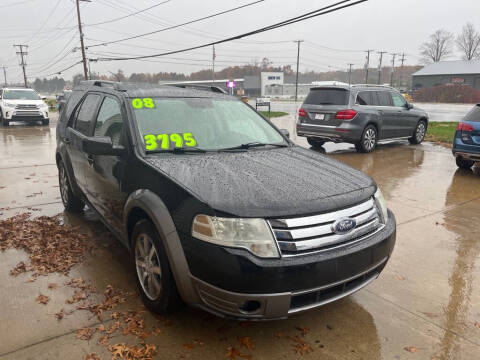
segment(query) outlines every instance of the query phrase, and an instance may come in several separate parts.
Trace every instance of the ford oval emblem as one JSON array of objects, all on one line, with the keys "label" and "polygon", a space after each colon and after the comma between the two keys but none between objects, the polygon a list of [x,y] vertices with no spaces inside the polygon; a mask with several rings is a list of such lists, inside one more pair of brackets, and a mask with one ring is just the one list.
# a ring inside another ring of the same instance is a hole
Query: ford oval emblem
[{"label": "ford oval emblem", "polygon": [[353,230],[356,226],[357,224],[355,219],[348,217],[343,218],[339,219],[332,224],[332,230],[337,234],[346,234]]}]

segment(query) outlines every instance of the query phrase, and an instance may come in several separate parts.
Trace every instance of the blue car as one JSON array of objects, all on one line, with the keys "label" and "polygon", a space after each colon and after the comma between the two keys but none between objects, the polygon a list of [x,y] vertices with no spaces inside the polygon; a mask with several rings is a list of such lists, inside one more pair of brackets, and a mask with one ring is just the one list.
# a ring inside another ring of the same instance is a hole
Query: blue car
[{"label": "blue car", "polygon": [[477,104],[465,117],[458,125],[456,129],[452,152],[456,159],[457,166],[464,169],[469,169],[473,166],[475,162],[480,162],[480,104]]}]

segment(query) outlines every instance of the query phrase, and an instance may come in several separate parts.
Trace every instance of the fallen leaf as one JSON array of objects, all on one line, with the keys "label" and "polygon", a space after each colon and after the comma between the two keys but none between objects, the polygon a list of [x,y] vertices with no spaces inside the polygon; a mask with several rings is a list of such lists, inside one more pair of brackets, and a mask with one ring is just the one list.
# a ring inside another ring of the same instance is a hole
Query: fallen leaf
[{"label": "fallen leaf", "polygon": [[295,329],[301,332],[301,336],[303,337],[308,333],[310,329],[309,328],[299,327],[301,326],[296,326]]},{"label": "fallen leaf", "polygon": [[480,329],[480,322],[477,322],[477,320],[474,324],[475,327],[479,329]]},{"label": "fallen leaf", "polygon": [[403,348],[405,350],[411,353],[413,353],[417,352],[417,348],[413,346],[407,346]]},{"label": "fallen leaf", "polygon": [[313,349],[310,344],[309,344],[297,336],[291,339],[295,342],[294,343],[293,345],[295,353],[302,355],[308,354],[309,353],[313,351]]},{"label": "fallen leaf", "polygon": [[94,333],[95,333],[95,329],[93,328],[84,328],[76,331],[77,337],[78,338],[84,340],[90,340]]},{"label": "fallen leaf", "polygon": [[405,277],[401,275],[396,275],[395,277],[396,279],[401,281],[405,280]]},{"label": "fallen leaf", "polygon": [[239,340],[240,345],[252,350],[255,349],[255,345],[250,337],[246,336],[247,337],[238,337],[238,342]]},{"label": "fallen leaf", "polygon": [[40,294],[36,299],[36,300],[38,303],[46,305],[49,301],[51,299],[47,296]]},{"label": "fallen leaf", "polygon": [[247,354],[243,354],[237,349],[233,347],[228,347],[227,350],[227,354],[226,352],[225,358],[233,360],[234,358],[235,360],[237,356],[241,358],[247,359],[251,359],[252,357],[252,356]]},{"label": "fallen leaf", "polygon": [[285,336],[286,335],[282,332],[278,332],[273,335],[277,338],[284,338]]},{"label": "fallen leaf", "polygon": [[101,360],[100,356],[99,356],[95,353],[89,353],[91,354],[87,354],[84,358],[84,360]]},{"label": "fallen leaf", "polygon": [[62,308],[59,312],[54,314],[58,321],[62,320],[64,317],[64,309]]},{"label": "fallen leaf", "polygon": [[57,284],[55,283],[49,283],[48,285],[48,289],[49,289],[53,290],[57,288]]}]

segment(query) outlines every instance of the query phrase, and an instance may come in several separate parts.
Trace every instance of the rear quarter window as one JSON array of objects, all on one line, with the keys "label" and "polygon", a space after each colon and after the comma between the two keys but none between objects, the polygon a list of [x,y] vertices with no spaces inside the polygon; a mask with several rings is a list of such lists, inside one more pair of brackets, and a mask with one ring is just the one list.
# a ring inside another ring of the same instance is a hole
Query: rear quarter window
[{"label": "rear quarter window", "polygon": [[348,105],[348,98],[349,92],[344,89],[330,89],[326,88],[324,89],[311,89],[307,97],[304,102],[305,104],[316,105]]},{"label": "rear quarter window", "polygon": [[379,101],[378,101],[376,92],[374,91],[362,91],[358,93],[356,101],[356,104],[361,105],[366,105],[375,106],[379,105]]},{"label": "rear quarter window", "polygon": [[465,115],[464,121],[475,122],[480,122],[480,105],[476,105],[474,108],[469,111],[466,116]]}]

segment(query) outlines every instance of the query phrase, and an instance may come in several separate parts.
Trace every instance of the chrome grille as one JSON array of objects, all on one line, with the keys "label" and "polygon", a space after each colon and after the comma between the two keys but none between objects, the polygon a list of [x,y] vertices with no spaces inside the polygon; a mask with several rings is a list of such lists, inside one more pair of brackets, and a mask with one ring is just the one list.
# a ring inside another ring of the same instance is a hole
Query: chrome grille
[{"label": "chrome grille", "polygon": [[39,111],[15,111],[14,116],[24,117],[33,116],[39,116],[41,115]]},{"label": "chrome grille", "polygon": [[[338,211],[305,217],[286,219],[271,219],[269,222],[277,241],[283,256],[293,256],[318,251],[340,245],[341,244],[360,240],[380,230],[383,226],[380,222],[380,218],[374,200],[370,200],[355,206]],[[333,229],[333,225],[337,220],[347,217],[355,219],[356,225],[351,231],[345,234],[337,234]]]},{"label": "chrome grille", "polygon": [[39,108],[38,105],[30,104],[20,104],[16,105],[15,109],[22,110],[37,110]]}]

